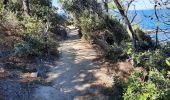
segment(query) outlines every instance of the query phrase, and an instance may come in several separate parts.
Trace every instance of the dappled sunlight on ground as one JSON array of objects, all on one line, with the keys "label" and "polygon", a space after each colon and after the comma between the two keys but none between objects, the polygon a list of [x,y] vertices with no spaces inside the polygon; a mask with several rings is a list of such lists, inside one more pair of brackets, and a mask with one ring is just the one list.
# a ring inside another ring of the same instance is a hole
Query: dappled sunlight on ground
[{"label": "dappled sunlight on ground", "polygon": [[[49,65],[51,69],[49,70],[47,81],[52,83],[52,86],[40,86],[36,89],[34,97],[37,100],[73,100],[73,99],[77,100],[106,100],[106,97],[100,93],[101,88],[102,88],[106,86],[112,86],[112,77],[109,77],[104,71],[100,70],[100,66],[92,60],[96,59],[96,55],[97,55],[94,49],[92,49],[90,45],[84,41],[78,39],[77,35],[77,31],[73,30],[69,35],[69,39],[61,43],[61,47],[59,49],[61,54],[61,58],[53,64],[53,66]],[[89,99],[94,96],[91,95],[95,95],[93,99]],[[48,98],[49,99],[44,99],[44,98]],[[84,95],[84,99],[83,99],[83,95]]]}]

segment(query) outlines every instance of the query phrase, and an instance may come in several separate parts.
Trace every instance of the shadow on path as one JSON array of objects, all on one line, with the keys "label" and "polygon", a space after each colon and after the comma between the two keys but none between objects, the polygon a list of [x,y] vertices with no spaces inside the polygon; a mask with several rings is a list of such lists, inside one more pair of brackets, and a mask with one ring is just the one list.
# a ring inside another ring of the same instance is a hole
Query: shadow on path
[{"label": "shadow on path", "polygon": [[88,44],[80,39],[79,39],[77,30],[72,30],[69,35],[69,39],[61,43],[61,47],[59,49],[60,53],[61,51],[61,56],[59,60],[54,62],[53,64],[49,64],[50,70],[48,74],[48,76],[47,81],[52,83],[52,85],[50,86],[40,86],[36,89],[34,94],[33,99],[38,100],[106,100],[107,98],[103,95],[100,93],[100,89],[103,88],[102,83],[103,81],[103,84],[112,84],[112,78],[103,73],[100,72],[100,66],[92,60],[96,59],[96,54],[95,50],[91,48]]}]

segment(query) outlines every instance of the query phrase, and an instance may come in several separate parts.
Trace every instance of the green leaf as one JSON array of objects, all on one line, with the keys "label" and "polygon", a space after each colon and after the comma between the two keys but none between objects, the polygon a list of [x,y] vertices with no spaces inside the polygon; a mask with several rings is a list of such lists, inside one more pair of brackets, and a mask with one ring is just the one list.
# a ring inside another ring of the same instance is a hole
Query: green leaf
[{"label": "green leaf", "polygon": [[166,59],[166,63],[170,68],[170,57]]}]

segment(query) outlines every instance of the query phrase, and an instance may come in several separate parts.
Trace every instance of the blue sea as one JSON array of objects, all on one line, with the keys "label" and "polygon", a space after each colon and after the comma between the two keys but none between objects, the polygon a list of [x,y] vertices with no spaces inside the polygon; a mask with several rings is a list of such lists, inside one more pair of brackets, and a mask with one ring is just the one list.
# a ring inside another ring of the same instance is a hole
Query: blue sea
[{"label": "blue sea", "polygon": [[[136,13],[138,15],[136,16],[134,21],[133,21],[132,25],[136,25],[140,26],[143,30],[155,30],[157,27],[158,25],[160,29],[165,29],[169,28],[169,32],[170,32],[170,25],[169,25],[164,24],[163,22],[164,20],[168,20],[170,21],[170,9],[166,10],[167,9],[161,9],[163,10],[158,10],[158,13],[157,11],[159,18],[160,21],[157,21],[154,10],[136,10],[138,11],[131,10],[128,12],[128,16],[130,20],[131,21]],[[159,40],[162,41],[170,41],[170,33],[160,33],[158,35]],[[151,34],[150,35],[154,40],[155,38],[155,33],[153,33]],[[109,12],[116,16],[115,12],[113,11],[111,11]],[[120,19],[119,13],[118,15],[117,13],[117,18]],[[165,15],[168,18],[161,17]],[[167,16],[168,14],[169,16]],[[170,22],[168,23],[170,24]]]},{"label": "blue sea", "polygon": [[[170,10],[161,9],[163,10],[159,10],[157,11],[159,18],[160,21],[157,21],[156,17],[154,13],[155,13],[154,10],[138,10],[136,11],[137,15],[134,21],[134,23],[139,23],[139,24],[143,29],[150,30],[154,29],[158,26],[162,29],[164,29],[168,27],[168,25],[167,25],[161,22],[163,22],[163,21],[168,19],[167,17],[167,19],[161,16],[164,16],[169,17],[169,20],[170,20]],[[129,10],[129,18],[132,19],[132,18],[135,14],[135,11],[131,10],[130,12]],[[168,15],[169,13],[169,16]]]},{"label": "blue sea", "polygon": [[[147,30],[154,30],[158,27],[156,26],[159,26],[159,28],[164,30],[165,29],[169,28],[169,32],[170,32],[170,25],[165,24],[162,22],[166,20],[170,21],[170,8],[169,10],[165,9],[162,9],[157,11],[159,17],[159,21],[157,21],[154,10],[138,10],[136,11],[137,15],[133,23],[134,24],[138,24],[142,29]],[[170,33],[163,33],[164,32],[158,34],[158,38],[161,42],[161,40],[164,41],[170,41]],[[128,15],[131,20],[135,14],[135,11],[129,11],[129,15]],[[155,38],[155,33],[153,33],[151,34],[150,35],[154,40]],[[167,18],[162,17],[162,16],[166,16]]]}]

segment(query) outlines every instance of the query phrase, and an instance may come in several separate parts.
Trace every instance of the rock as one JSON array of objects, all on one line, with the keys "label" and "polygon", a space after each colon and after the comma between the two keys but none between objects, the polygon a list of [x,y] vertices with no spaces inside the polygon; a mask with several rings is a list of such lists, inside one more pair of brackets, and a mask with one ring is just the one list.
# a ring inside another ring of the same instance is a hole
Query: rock
[{"label": "rock", "polygon": [[4,68],[0,68],[0,73],[4,73],[5,72]]},{"label": "rock", "polygon": [[30,73],[30,77],[37,77],[38,76],[38,72],[33,72],[35,73]]},{"label": "rock", "polygon": [[25,78],[34,78],[38,77],[38,72],[32,72],[30,73],[23,73],[22,77]]}]

